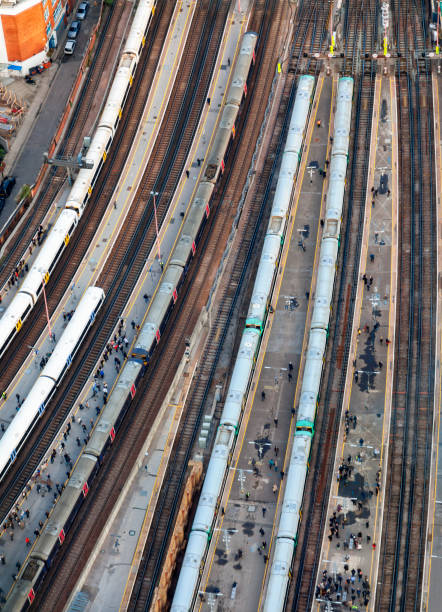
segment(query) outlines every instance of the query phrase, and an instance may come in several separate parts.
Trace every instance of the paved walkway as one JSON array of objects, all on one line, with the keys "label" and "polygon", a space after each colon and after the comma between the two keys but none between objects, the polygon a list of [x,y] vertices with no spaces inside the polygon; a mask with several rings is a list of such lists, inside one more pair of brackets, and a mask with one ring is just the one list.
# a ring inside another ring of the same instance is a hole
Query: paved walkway
[{"label": "paved walkway", "polygon": [[[281,261],[283,276],[279,274],[273,302],[274,313],[266,327],[254,378],[250,388],[254,390],[248,401],[221,504],[225,511],[224,515],[218,517],[200,586],[202,598],[200,608],[208,611],[216,598],[222,597],[222,609],[256,611],[259,606],[276,512],[282,490],[281,483],[287,455],[286,447],[291,438],[292,412],[296,377],[302,353],[305,324],[309,302],[305,293],[310,290],[314,262],[317,252],[315,247],[325,190],[324,180],[310,162],[318,162],[318,166],[323,168],[327,153],[328,135],[333,84],[332,78],[321,77],[318,82],[313,110],[306,138],[306,145],[299,171],[291,219]],[[315,128],[317,118],[321,119],[322,128]],[[299,245],[300,239],[304,243],[305,251]],[[287,367],[291,361],[293,372]]]},{"label": "paved walkway", "polygon": [[[335,479],[332,486],[328,509],[328,523],[323,538],[323,547],[316,594],[319,601],[329,600],[358,605],[360,609],[373,609],[376,585],[383,512],[383,495],[388,455],[388,439],[391,405],[394,342],[397,240],[397,179],[396,107],[394,79],[378,77],[376,82],[363,239],[359,280],[345,393],[342,407],[341,424],[334,469]],[[388,185],[385,191],[381,188],[380,177],[387,177]]]},{"label": "paved walkway", "polygon": [[[73,280],[73,285],[53,315],[53,326],[57,339],[66,323],[61,315],[74,308],[87,286],[95,281],[110,251],[110,247],[117,234],[136,189],[136,181],[140,180],[161,125],[161,118],[173,86],[174,78],[191,23],[195,5],[179,2],[176,8],[157,73],[128,163],[116,191],[116,209],[112,204],[107,212],[85,259]],[[0,539],[0,552],[6,555],[7,570],[0,574],[0,586],[6,592],[9,588],[16,564],[22,562],[28,551],[24,544],[24,537],[34,538],[34,532],[50,510],[66,477],[66,463],[63,456],[66,451],[74,464],[95,422],[98,412],[102,405],[102,390],[94,393],[92,378],[79,397],[78,402],[54,445],[55,452],[52,463],[49,458],[42,465],[41,474],[30,483],[27,498],[21,501],[18,513],[22,518],[24,530],[13,529],[14,540],[10,541],[10,527]],[[169,209],[168,216],[160,231],[161,255],[166,262],[174,243],[183,218],[180,213],[186,213],[186,203],[191,202],[202,167],[195,162],[204,158],[219,116],[209,110],[220,108],[230,74],[226,58],[233,58],[238,47],[241,23],[233,21],[227,27],[227,44],[223,49],[216,67],[210,91],[212,104],[205,106],[186,166],[190,171],[189,179],[184,173]],[[129,352],[135,334],[133,326],[144,321],[151,298],[162,279],[155,246],[147,258],[145,268],[131,298],[123,312],[124,323],[121,333],[120,361],[124,361],[124,354]],[[0,407],[0,422],[7,424],[16,412],[16,392],[23,398],[38,375],[41,356],[52,349],[46,331],[38,344],[39,355],[30,357],[11,387],[8,401]],[[105,609],[112,609],[119,592],[121,598],[127,576],[121,575],[121,581],[115,580],[112,558],[116,551],[113,538],[104,545],[105,555],[100,559],[103,569],[101,589],[93,591],[97,597],[97,610],[106,601]],[[150,462],[148,473],[140,473],[146,479],[137,482],[146,492],[144,502],[149,504],[151,488],[159,464]],[[121,535],[119,553],[127,555],[129,571],[131,556],[137,541],[128,530]],[[116,381],[117,371],[113,356],[103,365],[104,376],[100,384],[106,382],[110,390]],[[157,450],[162,448],[164,429],[152,443]],[[139,533],[140,521],[133,519],[131,526]],[[29,520],[23,512],[27,509],[32,510]],[[110,553],[106,557],[109,543]],[[133,185],[129,192],[127,185]],[[167,420],[164,424],[167,433]]]},{"label": "paved walkway", "polygon": [[441,395],[441,387],[442,309],[442,294],[440,282],[442,265],[442,240],[441,227],[442,213],[440,191],[442,183],[442,149],[441,132],[442,108],[440,101],[442,94],[442,78],[433,73],[433,82],[434,134],[435,150],[437,221],[437,272],[438,286],[436,311],[435,368],[434,415],[432,456],[432,469],[429,488],[430,494],[427,530],[425,545],[426,549],[422,593],[421,609],[430,612],[441,608],[442,596],[442,451],[442,437],[440,425]]}]

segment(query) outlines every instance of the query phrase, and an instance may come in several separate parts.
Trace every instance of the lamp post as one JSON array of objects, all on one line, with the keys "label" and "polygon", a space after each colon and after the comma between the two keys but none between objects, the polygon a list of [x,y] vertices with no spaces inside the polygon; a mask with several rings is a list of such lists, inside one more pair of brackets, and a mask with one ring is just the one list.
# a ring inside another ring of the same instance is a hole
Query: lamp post
[{"label": "lamp post", "polygon": [[156,206],[156,198],[159,194],[159,192],[152,191],[150,192],[153,197],[154,215],[155,220],[156,236],[157,240],[158,256],[159,263],[162,268],[162,264],[160,250],[160,245],[158,229],[157,213]]},{"label": "lamp post", "polygon": [[49,334],[51,341],[53,336],[52,333],[51,329],[50,320],[48,308],[46,295],[45,290],[45,281],[43,277],[42,281],[42,285],[46,314],[48,325]]}]

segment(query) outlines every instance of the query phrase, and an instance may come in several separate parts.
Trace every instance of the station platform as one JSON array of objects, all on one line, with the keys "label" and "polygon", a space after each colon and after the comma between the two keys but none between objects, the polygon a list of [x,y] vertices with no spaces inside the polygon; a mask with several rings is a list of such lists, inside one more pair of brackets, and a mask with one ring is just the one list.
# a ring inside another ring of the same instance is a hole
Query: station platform
[{"label": "station platform", "polygon": [[316,591],[317,609],[326,609],[329,601],[360,609],[374,609],[376,589],[382,589],[382,576],[378,576],[378,563],[381,537],[391,408],[394,353],[395,308],[397,284],[397,212],[398,200],[396,104],[394,78],[377,77],[375,89],[368,178],[359,277],[352,333],[352,343],[347,370],[346,389],[341,410],[341,423],[334,468],[334,476],[329,501]]},{"label": "station platform", "polygon": [[[259,610],[277,508],[282,496],[287,457],[287,446],[292,436],[293,416],[292,411],[298,369],[305,339],[304,333],[314,261],[317,256],[316,245],[320,218],[323,212],[326,183],[317,170],[325,167],[329,143],[329,128],[335,85],[334,79],[321,77],[318,82],[294,195],[288,231],[281,260],[282,273],[278,277],[272,304],[274,311],[269,317],[263,336],[260,354],[251,386],[252,392],[248,400],[222,499],[220,505],[223,509],[217,519],[200,585],[200,597],[194,609],[210,610],[220,598],[218,605],[224,609],[254,611]],[[315,127],[320,118],[322,127]]]},{"label": "station platform", "polygon": [[[129,209],[137,183],[142,177],[166,108],[192,21],[196,3],[177,3],[155,79],[126,168],[85,260],[80,266],[69,290],[57,308],[52,323],[57,340],[66,324],[62,315],[74,308],[88,285],[95,282],[111,250],[117,231]],[[72,464],[76,461],[96,420],[98,411],[102,404],[102,392],[93,392],[94,381],[91,377],[53,446],[57,453],[52,464],[48,458],[42,464],[39,475],[35,474],[17,510],[23,529],[4,529],[0,538],[0,555],[5,555],[6,571],[0,572],[0,586],[4,594],[8,592],[17,569],[16,564],[22,562],[30,551],[25,544],[25,536],[35,541],[35,533],[58,498],[58,493],[66,479],[66,465],[62,455],[68,451]],[[109,529],[100,551],[101,583],[93,573],[94,587],[85,586],[82,593],[86,592],[92,609],[117,610],[124,592],[127,575],[121,574],[121,580],[115,580],[115,554],[126,556],[123,564],[129,572],[132,557],[143,522],[140,510],[146,511],[151,501],[151,494],[162,459],[165,441],[168,437],[170,424],[166,418],[149,443],[149,463],[143,461],[132,491],[136,498],[123,508],[131,514],[120,523],[121,516],[115,517],[117,527]],[[168,215],[159,233],[162,260],[166,262],[197,184],[203,166],[195,160],[204,158],[220,115],[212,110],[221,108],[234,61],[247,20],[231,18],[226,25],[225,38],[218,58],[209,92],[211,104],[205,106],[186,165],[189,170],[189,177],[184,173],[169,209]],[[124,352],[128,353],[135,338],[134,325],[143,323],[148,311],[150,300],[162,279],[156,243],[151,253],[147,254],[145,268],[134,292],[123,313],[124,326],[121,333]],[[0,408],[0,423],[8,424],[16,411],[16,392],[23,398],[38,375],[41,356],[52,348],[46,331],[8,392],[8,399]],[[111,389],[119,378],[112,358],[105,363],[103,382]],[[115,546],[115,533],[118,533],[118,547]]]},{"label": "station platform", "polygon": [[440,194],[442,182],[442,147],[441,132],[442,110],[442,80],[440,76],[433,72],[433,96],[435,159],[436,209],[437,223],[437,274],[438,284],[436,310],[435,369],[433,436],[431,463],[431,474],[429,486],[429,505],[426,538],[425,543],[425,557],[422,592],[421,610],[429,612],[440,609],[442,598],[442,436],[440,424],[441,408],[441,391],[442,387],[441,372],[442,326],[442,293],[441,288],[442,252],[442,235],[441,231],[442,209]]},{"label": "station platform", "polygon": [[[7,79],[3,81],[9,91],[28,104],[24,119],[10,145],[10,150],[5,157],[5,174],[16,176],[16,184],[3,209],[0,214],[0,232],[17,207],[15,199],[24,184],[30,185],[34,183],[43,164],[43,153],[47,151],[58,126],[79,71],[90,36],[100,17],[100,2],[90,2],[90,9],[86,18],[82,23],[74,56],[64,56],[64,37],[60,40],[53,64],[41,74],[34,76],[35,85],[28,84],[22,79]],[[133,4],[130,0],[122,16],[116,37],[121,43],[132,12]],[[97,87],[96,101],[100,100],[100,92],[104,93],[108,76],[106,69]],[[90,108],[90,119],[96,115],[98,108]],[[75,19],[75,13],[69,20]],[[112,67],[111,61],[108,68]]]}]

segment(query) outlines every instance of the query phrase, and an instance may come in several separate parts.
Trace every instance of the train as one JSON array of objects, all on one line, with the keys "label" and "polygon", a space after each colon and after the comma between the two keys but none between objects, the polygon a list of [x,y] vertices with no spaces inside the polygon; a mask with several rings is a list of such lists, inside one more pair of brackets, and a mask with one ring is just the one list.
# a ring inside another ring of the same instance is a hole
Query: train
[{"label": "train", "polygon": [[214,522],[229,468],[231,452],[235,443],[255,364],[274,286],[288,221],[293,189],[301,157],[305,130],[311,106],[315,80],[314,76],[304,75],[299,78],[294,106],[291,116],[275,194],[247,315],[245,325],[228,389],[221,418],[189,537],[171,608],[171,612],[188,612],[193,606],[201,573],[201,567],[211,538]]},{"label": "train", "polygon": [[0,441],[0,483],[16,459],[20,450],[41,416],[43,415],[48,404],[63,379],[84,339],[93,323],[105,297],[104,291],[97,287],[89,287],[80,301],[70,321],[62,334],[49,359]]},{"label": "train", "polygon": [[123,418],[136,394],[138,385],[160,340],[168,318],[178,297],[178,293],[192,259],[196,253],[203,228],[210,213],[210,202],[212,193],[219,178],[224,171],[226,155],[236,132],[235,126],[247,91],[248,78],[254,61],[258,35],[250,30],[243,35],[237,59],[234,66],[230,84],[226,94],[220,120],[212,143],[203,164],[203,173],[176,242],[166,265],[161,282],[152,299],[147,315],[127,360],[122,367],[119,379],[102,410],[88,442],[79,458],[63,491],[18,577],[3,610],[8,611],[26,610],[32,603],[39,585],[52,563],[83,500],[88,493],[93,479],[105,459],[106,451],[116,438]]},{"label": "train", "polygon": [[122,115],[123,110],[145,42],[145,38],[157,0],[140,0],[126,41],[119,62],[113,82],[87,154],[88,161],[93,162],[93,167],[89,169],[80,169],[70,192],[66,203],[44,242],[39,253],[13,299],[0,320],[0,358],[4,355],[8,347],[19,332],[48,282],[57,263],[67,247],[80,219],[83,215],[102,167],[105,162]]},{"label": "train", "polygon": [[321,243],[313,311],[310,328],[300,395],[296,413],[296,423],[280,518],[274,545],[269,577],[263,608],[264,612],[276,612],[284,610],[299,527],[305,483],[307,475],[317,407],[318,403],[331,310],[341,227],[341,223],[348,155],[354,80],[350,77],[341,77],[338,86],[332,150],[330,164],[330,177],[327,195],[327,204]]}]

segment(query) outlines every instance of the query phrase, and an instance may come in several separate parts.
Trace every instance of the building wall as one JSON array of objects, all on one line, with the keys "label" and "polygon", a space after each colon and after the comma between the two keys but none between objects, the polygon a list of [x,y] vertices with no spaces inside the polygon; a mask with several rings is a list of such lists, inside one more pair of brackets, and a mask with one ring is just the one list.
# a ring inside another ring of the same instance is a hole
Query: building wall
[{"label": "building wall", "polygon": [[41,62],[49,48],[53,44],[52,33],[64,25],[63,19],[65,14],[67,0],[20,0],[14,5],[0,4],[0,61],[3,65],[10,64],[15,66],[14,76],[25,75],[30,67]]},{"label": "building wall", "polygon": [[15,15],[1,15],[1,22],[6,46],[6,50],[8,61],[23,61],[36,54],[44,50],[47,41],[46,28],[42,4],[39,3]]}]

